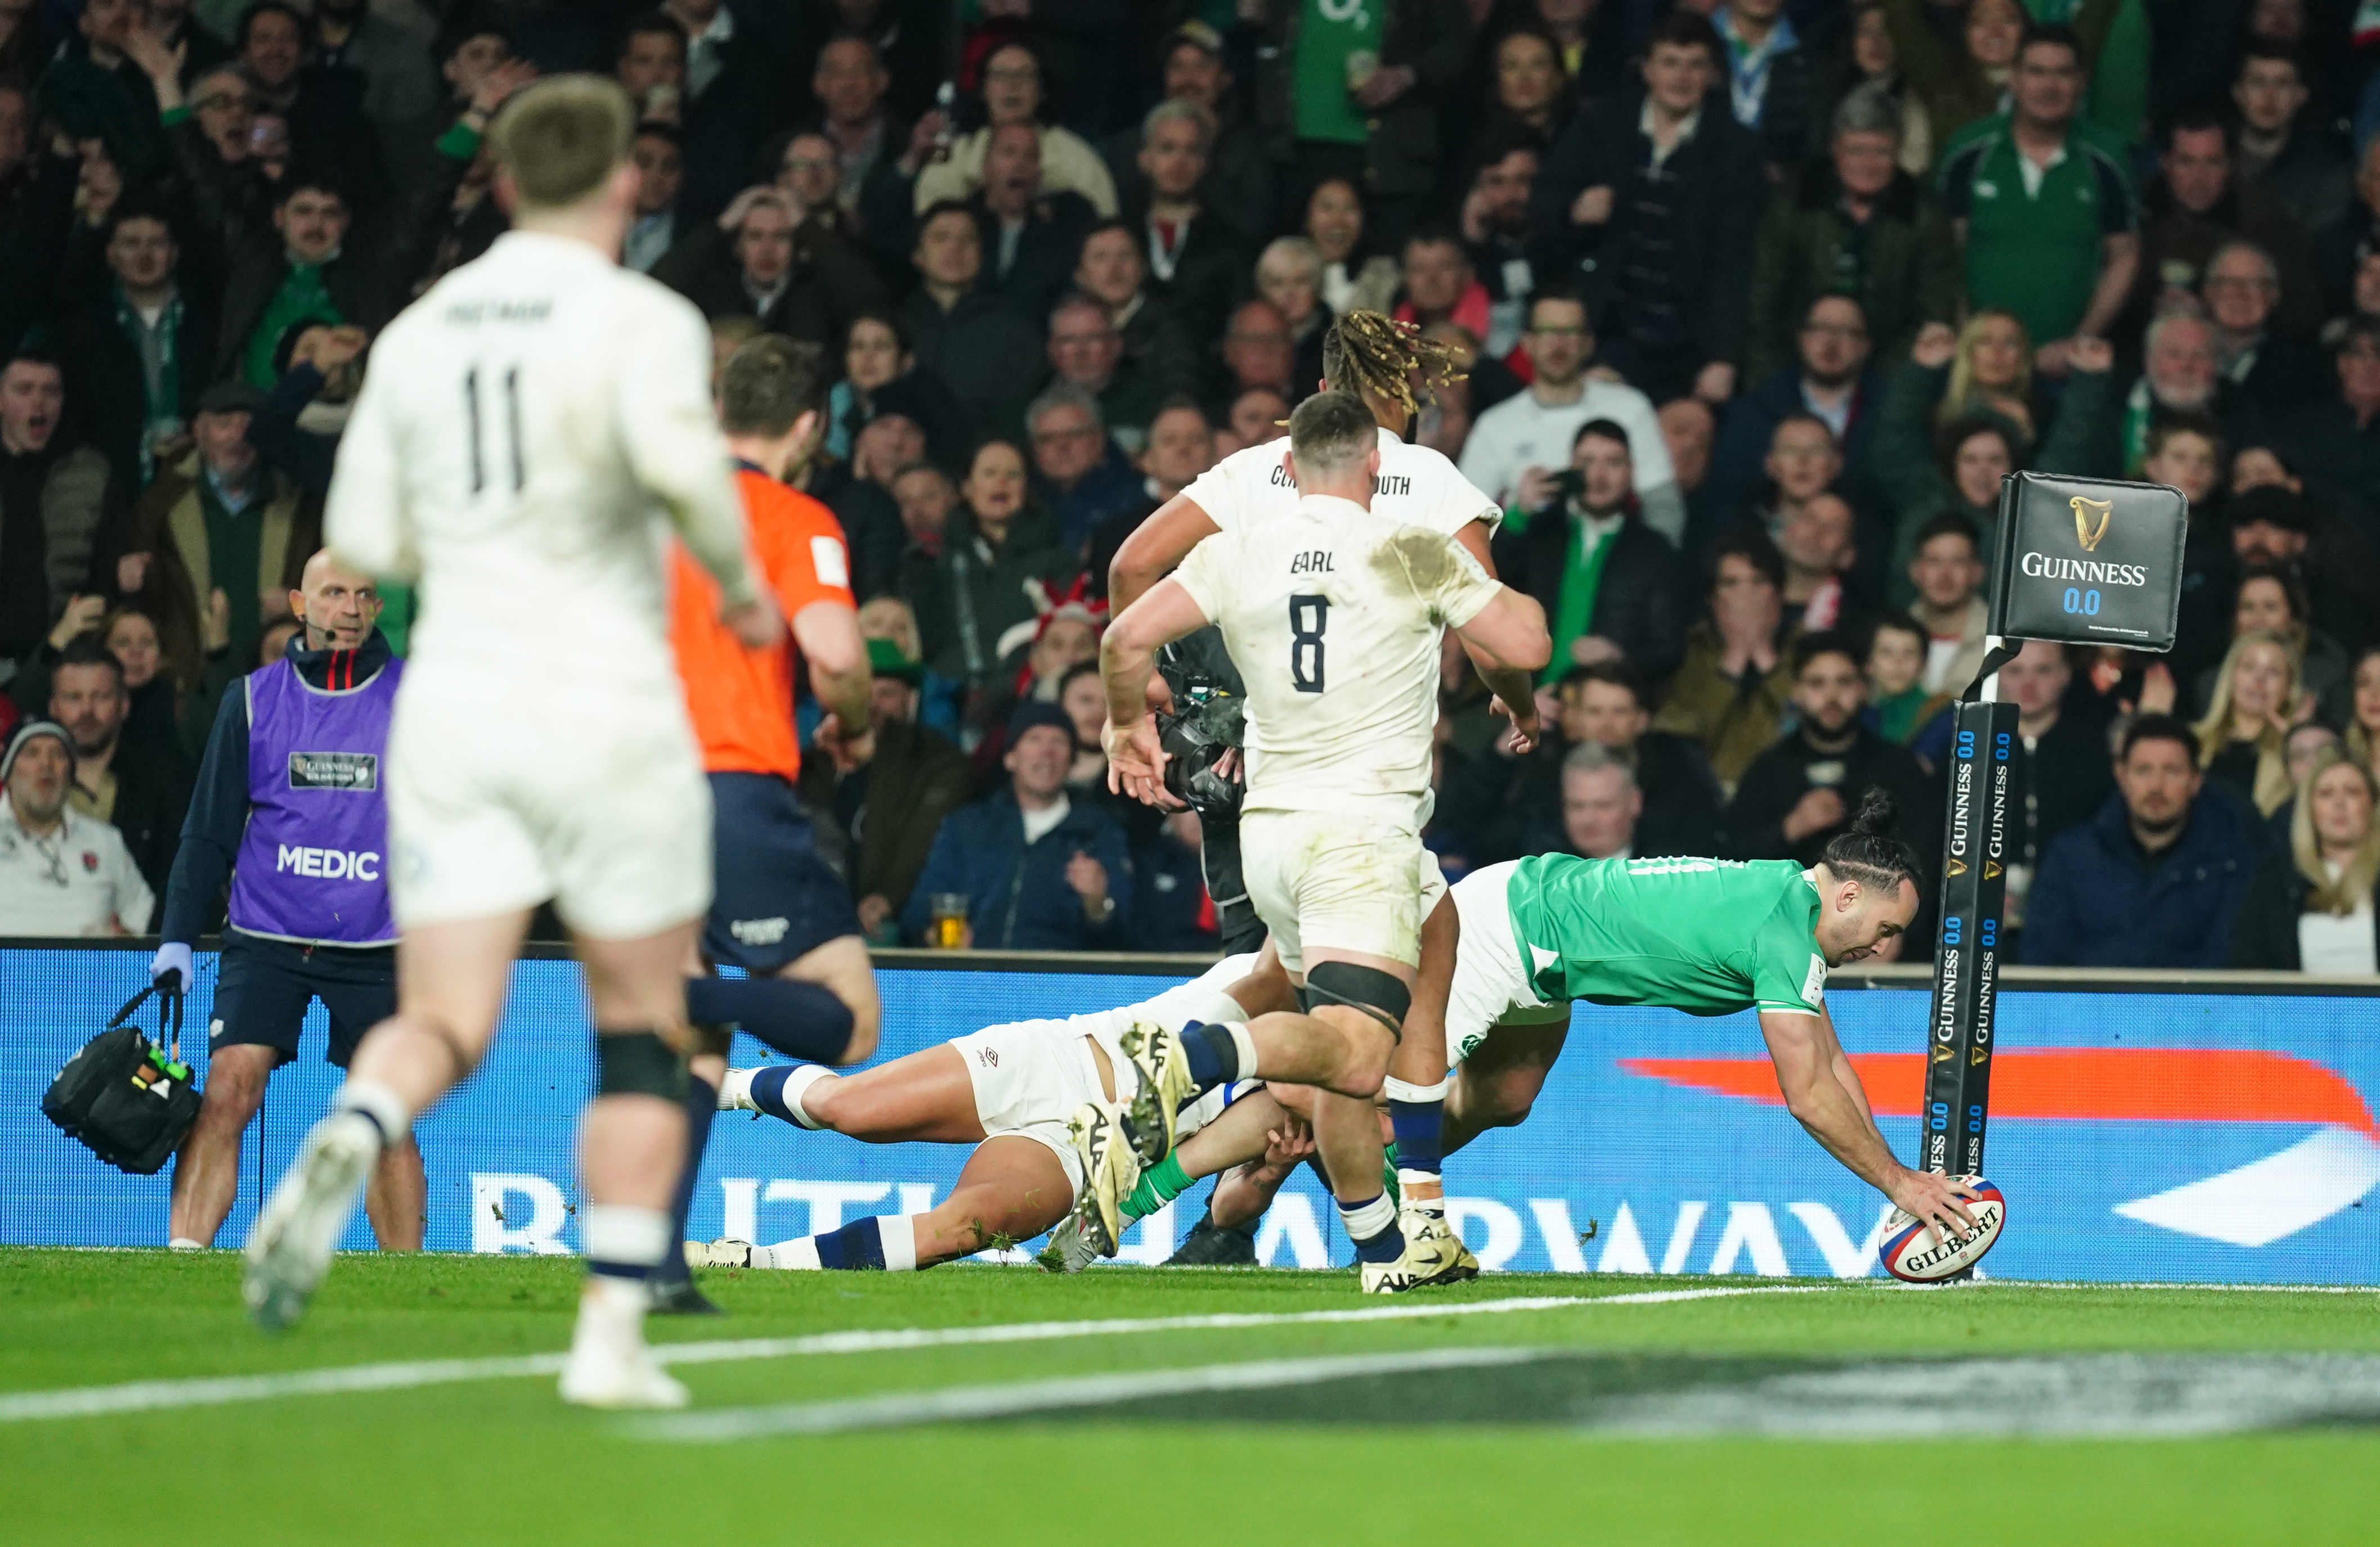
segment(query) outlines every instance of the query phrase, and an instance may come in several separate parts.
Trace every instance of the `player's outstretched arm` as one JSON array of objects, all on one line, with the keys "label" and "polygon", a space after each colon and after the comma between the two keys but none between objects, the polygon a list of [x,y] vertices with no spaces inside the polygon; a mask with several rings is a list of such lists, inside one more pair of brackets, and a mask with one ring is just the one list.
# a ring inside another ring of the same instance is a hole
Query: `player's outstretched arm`
[{"label": "player's outstretched arm", "polygon": [[1842,1054],[1828,1019],[1822,1015],[1762,1010],[1758,1018],[1788,1110],[1829,1153],[1912,1216],[1942,1227],[1972,1231],[1974,1222],[1961,1200],[1978,1196],[1972,1189],[1938,1174],[1914,1171],[1899,1163],[1876,1126],[1860,1082]]},{"label": "player's outstretched arm", "polygon": [[1550,659],[1551,644],[1541,606],[1529,595],[1500,584],[1489,603],[1456,631],[1459,640],[1503,711],[1515,723],[1516,750],[1527,751],[1537,735],[1534,676]]},{"label": "player's outstretched arm", "polygon": [[1101,670],[1109,703],[1109,724],[1104,738],[1110,761],[1110,788],[1161,809],[1180,809],[1181,803],[1165,792],[1162,774],[1165,759],[1148,704],[1147,688],[1159,648],[1208,624],[1208,616],[1177,577],[1160,581],[1111,622],[1101,641]]},{"label": "player's outstretched arm", "polygon": [[1126,611],[1170,572],[1198,542],[1220,530],[1205,509],[1183,493],[1171,498],[1135,530],[1119,548],[1110,566],[1109,595],[1112,612],[1119,615]]}]

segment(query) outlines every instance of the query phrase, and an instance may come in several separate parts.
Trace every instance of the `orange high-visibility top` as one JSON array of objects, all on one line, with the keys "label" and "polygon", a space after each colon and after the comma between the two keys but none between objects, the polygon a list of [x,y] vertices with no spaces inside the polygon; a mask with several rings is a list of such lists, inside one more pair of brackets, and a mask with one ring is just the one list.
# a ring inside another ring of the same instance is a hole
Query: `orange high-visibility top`
[{"label": "orange high-visibility top", "polygon": [[[708,772],[758,772],[797,779],[801,761],[794,717],[793,647],[790,639],[766,651],[748,651],[720,620],[721,589],[680,542],[674,544],[671,630],[690,715]],[[803,608],[823,602],[854,607],[847,549],[839,521],[821,502],[784,485],[748,464],[739,463],[736,481],[746,512],[752,553],[789,623]]]}]

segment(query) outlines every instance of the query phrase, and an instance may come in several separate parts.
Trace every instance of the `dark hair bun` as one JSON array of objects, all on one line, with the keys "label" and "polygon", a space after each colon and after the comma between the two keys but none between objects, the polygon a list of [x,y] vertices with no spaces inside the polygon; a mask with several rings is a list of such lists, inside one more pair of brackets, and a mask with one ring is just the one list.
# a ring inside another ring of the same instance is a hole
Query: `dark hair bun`
[{"label": "dark hair bun", "polygon": [[1851,828],[1852,833],[1865,836],[1884,836],[1891,834],[1898,822],[1899,813],[1897,803],[1889,793],[1880,786],[1871,786],[1863,797]]}]

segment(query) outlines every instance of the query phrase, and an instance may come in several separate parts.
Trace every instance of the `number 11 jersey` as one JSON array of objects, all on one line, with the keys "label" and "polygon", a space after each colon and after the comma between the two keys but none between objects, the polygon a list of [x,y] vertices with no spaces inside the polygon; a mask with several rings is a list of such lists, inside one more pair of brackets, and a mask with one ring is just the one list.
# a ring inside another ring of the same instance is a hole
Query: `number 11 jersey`
[{"label": "number 11 jersey", "polygon": [[1221,633],[1247,688],[1245,809],[1380,814],[1419,829],[1427,813],[1439,687],[1441,628],[1467,625],[1500,589],[1470,554],[1444,533],[1400,522],[1342,498],[1305,495],[1292,511],[1219,532],[1196,546],[1173,576]]},{"label": "number 11 jersey", "polygon": [[[750,595],[743,518],[710,396],[710,347],[700,314],[681,298],[579,241],[517,230],[501,237],[485,256],[451,273],[394,322],[374,346],[364,386],[341,445],[325,518],[327,542],[343,558],[376,576],[419,580],[424,611],[413,636],[407,690],[509,688],[515,697],[541,700],[576,681],[674,700],[678,693],[664,611],[666,517],[735,601]],[[491,651],[528,638],[551,671],[493,671]]]}]

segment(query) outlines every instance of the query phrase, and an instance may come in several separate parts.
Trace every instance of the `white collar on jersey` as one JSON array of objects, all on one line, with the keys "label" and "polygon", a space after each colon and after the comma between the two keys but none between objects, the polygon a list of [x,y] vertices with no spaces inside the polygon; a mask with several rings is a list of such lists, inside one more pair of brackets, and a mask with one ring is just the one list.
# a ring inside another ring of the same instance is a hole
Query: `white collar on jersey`
[{"label": "white collar on jersey", "polygon": [[1357,518],[1367,518],[1372,514],[1367,507],[1342,497],[1318,494],[1307,495],[1301,494],[1297,508],[1299,513],[1330,523],[1342,522],[1352,515]]}]

